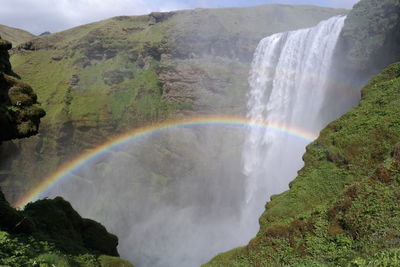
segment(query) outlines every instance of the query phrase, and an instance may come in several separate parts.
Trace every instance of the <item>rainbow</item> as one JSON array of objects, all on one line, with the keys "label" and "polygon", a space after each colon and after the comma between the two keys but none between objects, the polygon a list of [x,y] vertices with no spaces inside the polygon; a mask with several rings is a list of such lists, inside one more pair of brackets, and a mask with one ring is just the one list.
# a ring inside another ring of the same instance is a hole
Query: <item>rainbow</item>
[{"label": "rainbow", "polygon": [[287,127],[275,122],[255,121],[244,117],[226,116],[204,116],[200,117],[190,118],[180,120],[168,121],[149,125],[134,129],[111,139],[94,148],[83,153],[71,161],[63,165],[54,172],[50,176],[46,177],[37,185],[31,190],[21,197],[14,205],[18,208],[22,208],[29,202],[39,199],[41,195],[53,186],[68,176],[72,172],[77,170],[99,156],[109,151],[127,143],[135,140],[140,137],[146,136],[152,134],[165,130],[180,127],[203,126],[213,125],[224,126],[253,127],[257,127],[266,128],[283,132],[296,137],[304,139],[309,142],[313,141],[317,138],[316,134],[308,132],[299,128]]}]

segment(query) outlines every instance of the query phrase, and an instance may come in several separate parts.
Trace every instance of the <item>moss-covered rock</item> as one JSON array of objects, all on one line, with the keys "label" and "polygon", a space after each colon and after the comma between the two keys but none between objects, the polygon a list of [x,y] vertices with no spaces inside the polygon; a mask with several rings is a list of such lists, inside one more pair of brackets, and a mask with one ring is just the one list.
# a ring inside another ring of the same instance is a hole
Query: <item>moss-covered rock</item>
[{"label": "moss-covered rock", "polygon": [[70,253],[81,250],[84,248],[91,250],[97,251],[103,254],[114,256],[118,256],[117,248],[118,240],[116,236],[108,233],[104,226],[92,220],[83,218],[72,208],[71,204],[60,197],[51,200],[49,199],[40,200],[27,205],[24,211],[25,215],[30,217],[35,223],[38,231],[46,235],[48,240],[53,240],[57,245]]},{"label": "moss-covered rock", "polygon": [[117,247],[118,243],[118,239],[115,235],[108,233],[104,226],[92,220],[82,218],[72,207],[68,202],[59,197],[52,200],[46,199],[31,203],[22,211],[18,211],[11,207],[0,190],[0,265],[13,266],[51,266],[48,264],[54,264],[57,266],[77,266],[132,267],[132,264],[118,257]]},{"label": "moss-covered rock", "polygon": [[[113,256],[118,256],[117,248],[118,240],[116,236],[107,232],[104,226],[94,221],[82,218],[72,207],[68,202],[59,197],[53,200],[46,199],[27,205],[24,211],[17,210],[10,205],[0,189],[0,266],[123,266],[133,266],[120,258],[102,257],[101,261],[98,255],[103,254]],[[30,86],[20,81],[17,75],[12,71],[8,51],[11,47],[11,43],[0,39],[0,142],[12,139],[26,137],[37,134],[40,120],[46,114],[37,103],[37,97]]]},{"label": "moss-covered rock", "polygon": [[4,141],[19,138],[28,137],[34,135],[38,132],[40,120],[45,114],[44,110],[40,106],[37,102],[37,97],[30,86],[20,81],[17,75],[13,72],[10,64],[8,50],[12,48],[12,44],[0,38],[0,140]]},{"label": "moss-covered rock", "polygon": [[9,232],[14,233],[31,233],[36,230],[35,226],[31,219],[26,217],[22,212],[18,211],[11,207],[0,190],[0,230]]}]

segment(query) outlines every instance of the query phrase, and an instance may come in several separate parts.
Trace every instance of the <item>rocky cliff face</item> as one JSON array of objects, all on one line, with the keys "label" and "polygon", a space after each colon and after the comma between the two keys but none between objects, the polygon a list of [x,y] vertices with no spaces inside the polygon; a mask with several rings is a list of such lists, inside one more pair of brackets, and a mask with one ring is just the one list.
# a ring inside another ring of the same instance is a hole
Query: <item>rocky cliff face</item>
[{"label": "rocky cliff face", "polygon": [[10,51],[12,44],[0,38],[0,130],[0,140],[4,141],[19,138],[28,137],[37,134],[40,120],[45,114],[37,102],[37,97],[30,86],[20,81],[17,75],[12,71],[9,59],[8,49]]},{"label": "rocky cliff face", "polygon": [[[82,218],[72,207],[69,203],[59,197],[53,200],[42,200],[28,205],[23,211],[17,210],[10,206],[2,191],[0,189],[0,265],[7,266],[34,266],[54,264],[68,264],[64,266],[86,266],[90,264],[94,266],[113,266],[117,265],[132,266],[131,264],[120,259],[106,256],[98,257],[97,253],[113,256],[118,256],[117,248],[118,240],[116,236],[107,232],[104,226],[94,221]],[[37,102],[37,97],[30,86],[21,82],[18,76],[12,71],[8,51],[11,47],[11,43],[0,39],[0,141],[27,137],[37,134],[40,120],[46,114]],[[3,160],[8,156],[4,155]]]},{"label": "rocky cliff face", "polygon": [[[13,202],[28,188],[33,187],[36,181],[49,174],[64,162],[118,133],[153,122],[194,115],[215,114],[241,115],[245,113],[245,95],[247,91],[247,77],[253,51],[261,38],[272,33],[311,26],[326,18],[348,12],[344,10],[304,6],[268,5],[251,8],[209,10],[205,9],[167,13],[153,13],[147,16],[131,17],[119,17],[79,27],[63,32],[42,37],[23,44],[14,49],[11,59],[16,69],[28,83],[37,88],[39,99],[48,113],[42,124],[41,134],[25,142],[12,142],[3,147],[3,154],[13,152],[15,159],[3,161],[5,193]],[[48,172],[43,174],[43,168]]]},{"label": "rocky cliff face", "polygon": [[363,77],[369,77],[376,74],[390,64],[400,61],[400,50],[399,46],[400,40],[400,1],[396,0],[387,0],[383,1],[373,0],[362,0],[354,6],[346,21],[341,40],[342,50],[347,52],[343,55],[346,60],[343,67],[349,68]]}]

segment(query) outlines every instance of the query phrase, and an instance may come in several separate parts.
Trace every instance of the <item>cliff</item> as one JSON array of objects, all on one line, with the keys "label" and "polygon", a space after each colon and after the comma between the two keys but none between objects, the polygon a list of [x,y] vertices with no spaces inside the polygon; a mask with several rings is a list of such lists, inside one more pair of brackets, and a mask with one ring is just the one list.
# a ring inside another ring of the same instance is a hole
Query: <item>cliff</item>
[{"label": "cliff", "polygon": [[400,61],[400,49],[398,44],[400,43],[400,1],[396,0],[387,0],[383,1],[375,0],[362,0],[354,6],[352,11],[347,18],[345,26],[342,32],[341,41],[342,50],[345,51],[343,57],[345,62],[342,67],[346,68],[350,71],[355,71],[358,76],[365,77],[369,77],[378,73],[384,68],[390,64]]},{"label": "cliff", "polygon": [[399,226],[399,214],[397,194],[399,188],[400,160],[399,155],[400,141],[398,116],[400,96],[400,63],[393,64],[381,73],[382,67],[399,60],[400,30],[399,1],[386,1],[364,0],[357,4],[348,16],[338,45],[343,54],[338,54],[337,69],[347,74],[338,77],[351,76],[350,80],[361,83],[373,73],[381,72],[375,77],[361,90],[362,98],[358,106],[352,109],[340,118],[329,124],[321,133],[319,138],[308,147],[304,157],[305,166],[300,170],[296,179],[290,183],[290,190],[272,197],[260,219],[260,230],[255,238],[246,246],[220,255],[204,266],[326,266],[379,266],[399,264],[400,249],[398,245],[397,230]]},{"label": "cliff", "polygon": [[[53,200],[43,200],[31,203],[22,211],[17,210],[10,206],[0,189],[0,266],[41,266],[53,264],[63,264],[62,266],[99,266],[132,266],[131,264],[113,256],[118,256],[117,248],[118,242],[117,237],[107,232],[103,225],[91,220],[84,219],[74,210],[70,204],[61,198],[57,198]],[[11,47],[11,43],[0,39],[0,141],[27,137],[37,134],[40,120],[45,114],[37,102],[37,97],[30,86],[20,81],[19,77],[13,72],[9,60],[8,51]]]},{"label": "cliff", "polygon": [[[344,10],[306,6],[266,5],[257,7],[222,9],[200,9],[167,13],[154,13],[145,16],[131,17],[117,17],[71,29],[66,31],[41,37],[22,44],[13,50],[11,60],[15,68],[25,81],[37,88],[38,98],[48,114],[42,123],[41,134],[25,142],[8,143],[0,154],[12,155],[1,166],[4,171],[4,192],[12,203],[29,188],[34,187],[38,180],[52,172],[63,163],[115,135],[140,126],[169,119],[212,114],[245,115],[247,77],[253,53],[260,39],[272,33],[312,26],[324,19],[348,12]],[[149,177],[155,176],[153,167],[147,170]],[[177,153],[179,157],[191,159],[191,155]],[[165,170],[170,166],[158,166]],[[44,175],[42,169],[48,170]]]},{"label": "cliff", "polygon": [[0,133],[0,140],[4,141],[13,139],[27,137],[37,134],[40,120],[46,113],[40,107],[37,102],[37,97],[30,86],[22,82],[12,70],[10,64],[8,50],[12,48],[12,44],[0,38],[0,129],[2,129]]}]

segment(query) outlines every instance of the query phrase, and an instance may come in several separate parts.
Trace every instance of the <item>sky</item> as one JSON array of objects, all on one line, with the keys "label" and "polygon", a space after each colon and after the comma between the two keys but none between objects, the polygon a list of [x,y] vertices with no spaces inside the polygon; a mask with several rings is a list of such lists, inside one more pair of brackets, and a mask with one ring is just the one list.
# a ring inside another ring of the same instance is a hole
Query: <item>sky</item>
[{"label": "sky", "polygon": [[49,31],[53,33],[84,24],[109,18],[114,16],[127,15],[135,15],[146,14],[158,11],[170,11],[183,9],[202,8],[237,7],[276,3],[283,4],[304,4],[343,8],[350,8],[359,0],[0,0],[0,24],[18,28],[26,30],[36,35],[46,31]]}]

